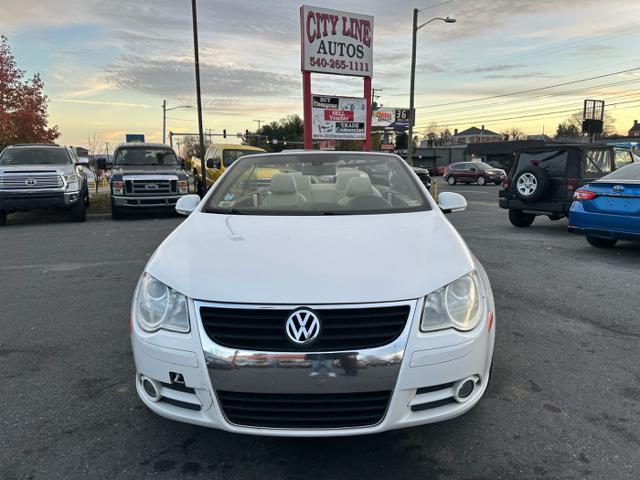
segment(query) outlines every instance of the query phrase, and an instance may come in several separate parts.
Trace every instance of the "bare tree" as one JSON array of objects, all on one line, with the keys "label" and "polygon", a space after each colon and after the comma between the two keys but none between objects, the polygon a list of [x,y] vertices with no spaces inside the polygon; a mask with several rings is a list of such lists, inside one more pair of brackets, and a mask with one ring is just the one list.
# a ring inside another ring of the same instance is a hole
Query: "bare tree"
[{"label": "bare tree", "polygon": [[99,149],[104,143],[101,137],[95,134],[92,135],[94,136],[88,135],[87,146],[88,151],[89,149],[90,161],[91,169],[94,175],[95,187],[97,194],[99,187],[100,171],[98,168],[98,163],[96,157],[99,151]]}]

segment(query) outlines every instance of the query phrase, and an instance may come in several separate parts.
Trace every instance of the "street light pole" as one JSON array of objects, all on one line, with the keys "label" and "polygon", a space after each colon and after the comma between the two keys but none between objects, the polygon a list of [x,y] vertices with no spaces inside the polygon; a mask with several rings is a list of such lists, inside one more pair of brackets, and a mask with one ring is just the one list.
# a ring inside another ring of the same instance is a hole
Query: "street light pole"
[{"label": "street light pole", "polygon": [[418,16],[421,10],[414,8],[413,12],[412,35],[411,73],[410,84],[410,97],[409,101],[410,117],[410,121],[408,134],[407,157],[407,162],[413,167],[413,127],[415,123],[414,99],[415,85],[416,52],[417,31],[432,22],[438,20],[447,23],[454,23],[457,21],[453,18],[447,17],[446,18],[436,17],[429,20],[418,26]]},{"label": "street light pole", "polygon": [[181,108],[193,108],[189,105],[182,105],[170,108],[167,108],[166,98],[162,103],[163,115],[162,136],[162,143],[166,145],[166,112],[169,111]]},{"label": "street light pole", "polygon": [[414,100],[415,82],[416,54],[417,24],[419,11],[415,7],[413,11],[412,36],[411,70],[410,85],[410,97],[409,102],[410,120],[408,133],[407,158],[409,165],[413,166],[413,126],[415,122]]},{"label": "street light pole", "polygon": [[192,19],[193,27],[194,49],[194,60],[196,84],[197,110],[198,120],[198,128],[201,163],[201,170],[202,180],[200,183],[200,189],[199,194],[203,197],[207,189],[206,182],[206,164],[204,146],[204,138],[202,116],[201,91],[200,80],[199,55],[197,20],[197,13],[196,0],[192,0]]}]

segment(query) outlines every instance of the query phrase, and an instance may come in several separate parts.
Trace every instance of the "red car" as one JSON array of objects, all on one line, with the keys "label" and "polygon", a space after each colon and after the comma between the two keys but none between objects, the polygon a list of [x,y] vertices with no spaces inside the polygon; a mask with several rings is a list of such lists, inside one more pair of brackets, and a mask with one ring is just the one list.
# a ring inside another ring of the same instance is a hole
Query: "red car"
[{"label": "red car", "polygon": [[461,162],[449,165],[448,172],[443,176],[449,185],[454,185],[459,182],[464,183],[478,183],[478,185],[483,185],[490,183],[500,184],[506,176],[506,171],[492,166],[483,162]]}]

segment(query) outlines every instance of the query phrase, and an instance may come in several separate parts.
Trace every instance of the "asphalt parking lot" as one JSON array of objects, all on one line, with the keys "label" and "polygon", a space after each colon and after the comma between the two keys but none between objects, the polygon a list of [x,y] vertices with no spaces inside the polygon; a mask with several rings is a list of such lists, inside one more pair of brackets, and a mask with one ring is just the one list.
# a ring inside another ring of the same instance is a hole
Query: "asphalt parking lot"
[{"label": "asphalt parking lot", "polygon": [[[506,212],[497,207],[497,187],[439,185],[440,189],[457,191],[468,197],[468,210],[449,216],[485,267],[492,281],[497,311],[497,331],[493,378],[484,399],[469,413],[453,421],[373,436],[332,439],[288,439],[240,436],[169,421],[150,413],[135,396],[134,368],[129,339],[128,311],[133,288],[151,252],[182,219],[174,217],[136,219],[114,222],[105,217],[92,218],[85,224],[69,223],[63,218],[22,217],[0,230],[0,378],[0,478],[138,478],[143,477],[331,479],[378,478],[442,478],[487,479],[581,478],[638,479],[640,470],[640,321],[638,317],[640,247],[623,241],[613,250],[595,250],[581,237],[566,233],[566,220],[554,222],[539,218],[530,229],[516,229],[509,224]],[[215,246],[202,245],[215,256]]]}]

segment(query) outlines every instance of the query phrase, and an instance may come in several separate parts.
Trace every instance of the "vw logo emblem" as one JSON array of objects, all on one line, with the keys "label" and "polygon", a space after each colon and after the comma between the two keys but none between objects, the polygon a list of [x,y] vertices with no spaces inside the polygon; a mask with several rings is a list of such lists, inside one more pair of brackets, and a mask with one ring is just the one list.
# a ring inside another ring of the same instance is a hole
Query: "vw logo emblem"
[{"label": "vw logo emblem", "polygon": [[308,344],[315,340],[318,336],[320,332],[320,323],[319,319],[315,313],[306,309],[295,310],[288,318],[285,327],[286,334],[292,342],[300,346]]},{"label": "vw logo emblem", "polygon": [[624,191],[625,190],[624,186],[620,185],[616,185],[612,188],[614,192],[620,193]]},{"label": "vw logo emblem", "polygon": [[29,186],[34,186],[37,184],[37,180],[34,178],[30,177],[25,180],[25,184]]},{"label": "vw logo emblem", "polygon": [[145,189],[150,190],[157,190],[159,188],[157,184],[146,184],[145,187]]}]

